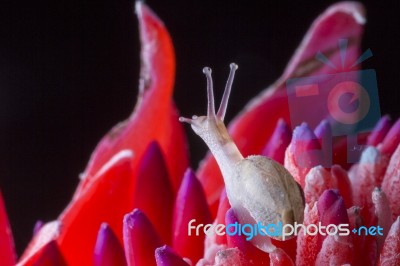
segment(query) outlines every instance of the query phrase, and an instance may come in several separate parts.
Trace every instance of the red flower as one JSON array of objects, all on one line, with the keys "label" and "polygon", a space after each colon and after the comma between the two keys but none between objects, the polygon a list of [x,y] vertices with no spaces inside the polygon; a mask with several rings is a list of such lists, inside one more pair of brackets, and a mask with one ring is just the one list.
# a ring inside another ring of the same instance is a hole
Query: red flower
[{"label": "red flower", "polygon": [[[18,262],[19,265],[185,265],[193,264],[204,265],[368,265],[400,265],[400,241],[398,237],[400,230],[400,186],[399,182],[400,142],[400,121],[392,125],[387,117],[383,117],[374,130],[365,138],[368,145],[357,164],[351,166],[346,163],[346,147],[341,140],[333,144],[334,164],[331,168],[325,168],[311,155],[303,162],[299,161],[303,152],[320,147],[332,133],[329,124],[324,120],[314,131],[304,123],[292,132],[289,126],[289,110],[285,85],[286,79],[314,74],[330,73],[328,67],[312,59],[318,51],[329,51],[329,59],[333,62],[340,60],[340,53],[336,46],[337,38],[347,38],[351,40],[347,53],[349,60],[357,60],[364,19],[363,9],[359,4],[347,2],[333,5],[315,21],[280,79],[252,101],[229,126],[229,132],[243,155],[264,154],[284,165],[303,189],[305,198],[304,225],[317,224],[325,225],[349,223],[350,229],[378,225],[383,229],[384,235],[371,236],[353,235],[343,236],[303,235],[284,241],[272,240],[275,249],[267,253],[253,246],[243,235],[205,236],[189,235],[187,225],[194,218],[197,224],[231,224],[238,221],[238,213],[230,207],[220,172],[212,156],[208,155],[196,173],[188,169],[187,146],[182,125],[178,121],[178,114],[172,99],[175,65],[172,42],[163,24],[147,6],[140,2],[136,3],[142,46],[142,61],[140,93],[133,113],[129,119],[113,128],[99,143],[92,156],[71,202],[56,221],[47,223],[40,228]],[[16,261],[12,238],[3,203],[0,194],[0,265],[14,265]]]}]

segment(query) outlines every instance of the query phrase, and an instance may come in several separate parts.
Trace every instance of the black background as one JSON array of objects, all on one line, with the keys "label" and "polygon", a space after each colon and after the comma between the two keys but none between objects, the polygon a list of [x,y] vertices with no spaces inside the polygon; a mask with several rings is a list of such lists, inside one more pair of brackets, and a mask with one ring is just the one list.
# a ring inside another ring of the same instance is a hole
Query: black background
[{"label": "black background", "polygon": [[[55,219],[69,201],[78,182],[78,175],[84,168],[94,147],[103,135],[115,124],[129,116],[136,98],[139,68],[139,46],[136,17],[133,12],[133,3],[127,0],[73,1],[63,0],[53,1],[22,1],[6,0],[0,8],[0,187],[4,196],[18,251],[22,251],[30,239],[34,222],[39,219],[46,221]],[[239,67],[227,116],[228,121],[255,95],[279,77],[289,59],[313,20],[328,6],[330,2],[276,1],[263,4],[247,1],[208,1],[147,1],[168,27],[176,48],[177,68],[175,96],[178,107],[184,115],[201,114],[205,113],[205,80],[201,70],[204,65],[212,66],[217,89],[216,98],[220,98],[228,71],[229,62],[237,62]],[[364,64],[364,68],[373,68],[377,71],[382,113],[390,113],[396,119],[399,115],[399,22],[400,6],[399,2],[369,1],[365,4],[369,13],[362,49],[371,48],[375,56]],[[192,166],[197,168],[197,163],[205,154],[206,146],[186,127],[190,144]]]}]

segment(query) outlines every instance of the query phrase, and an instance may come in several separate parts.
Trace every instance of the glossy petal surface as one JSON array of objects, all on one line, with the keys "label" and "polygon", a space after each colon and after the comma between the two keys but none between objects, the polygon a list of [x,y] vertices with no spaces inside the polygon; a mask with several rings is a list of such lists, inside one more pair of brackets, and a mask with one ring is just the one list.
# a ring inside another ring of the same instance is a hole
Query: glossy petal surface
[{"label": "glossy petal surface", "polygon": [[125,253],[126,259],[129,266],[134,266],[145,265],[147,266],[156,265],[154,254],[156,248],[162,245],[161,241],[154,228],[148,218],[139,210],[135,209],[132,213],[125,215],[123,229]]},{"label": "glossy petal surface", "polygon": [[176,198],[173,219],[173,246],[174,248],[180,256],[190,258],[195,264],[203,256],[205,235],[203,231],[204,227],[200,227],[199,236],[195,235],[196,230],[192,230],[190,236],[188,230],[188,225],[191,220],[195,219],[192,224],[192,226],[196,226],[200,224],[208,224],[212,223],[211,215],[209,211],[206,199],[201,184],[194,174],[192,170],[188,169],[186,172]]},{"label": "glossy petal surface", "polygon": [[0,265],[9,266],[14,265],[16,261],[16,256],[14,248],[14,244],[11,230],[6,213],[6,211],[1,192],[0,193]]},{"label": "glossy petal surface", "polygon": [[98,266],[109,266],[113,265],[118,266],[125,266],[126,264],[124,250],[121,245],[118,239],[107,224],[103,223],[100,228],[96,242],[94,253],[93,265]]}]

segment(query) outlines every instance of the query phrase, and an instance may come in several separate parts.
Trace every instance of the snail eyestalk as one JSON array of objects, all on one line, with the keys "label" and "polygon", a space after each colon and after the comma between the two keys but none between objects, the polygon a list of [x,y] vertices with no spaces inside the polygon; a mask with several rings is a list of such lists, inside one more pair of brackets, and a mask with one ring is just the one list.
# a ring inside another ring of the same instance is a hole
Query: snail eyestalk
[{"label": "snail eyestalk", "polygon": [[[190,119],[181,117],[179,121],[189,123],[195,133],[201,137],[207,145],[215,158],[221,171],[224,181],[228,199],[241,224],[255,224],[260,223],[265,226],[269,224],[286,224],[303,223],[304,203],[300,188],[291,175],[281,164],[263,156],[255,155],[244,158],[229,134],[223,120],[225,116],[235,72],[237,68],[237,64],[230,64],[231,70],[217,115],[215,113],[213,87],[210,68],[206,67],[203,71],[207,78],[207,87],[208,103],[207,116],[194,116]],[[251,242],[260,249],[269,252],[275,249],[268,237],[261,236],[252,238]],[[272,237],[282,240],[281,235]]]},{"label": "snail eyestalk", "polygon": [[217,117],[223,121],[225,116],[229,99],[234,78],[235,72],[238,68],[238,65],[234,63],[231,63],[230,66],[230,72],[225,89],[218,112],[217,113]]}]

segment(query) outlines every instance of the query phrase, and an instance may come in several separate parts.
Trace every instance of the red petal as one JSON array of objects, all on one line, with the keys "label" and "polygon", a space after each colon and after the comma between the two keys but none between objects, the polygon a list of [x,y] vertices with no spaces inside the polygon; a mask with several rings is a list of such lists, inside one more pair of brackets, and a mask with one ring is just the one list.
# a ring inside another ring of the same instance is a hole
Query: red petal
[{"label": "red petal", "polygon": [[389,131],[391,127],[391,121],[389,117],[390,116],[383,116],[379,121],[374,128],[370,134],[367,139],[367,145],[374,146],[376,146],[382,142]]},{"label": "red petal", "polygon": [[[77,262],[81,264],[88,264],[95,244],[97,230],[102,222],[107,222],[121,241],[122,238],[122,215],[133,209],[133,201],[132,197],[135,178],[131,171],[136,170],[140,159],[150,141],[157,140],[166,156],[168,169],[175,189],[177,189],[187,164],[187,158],[186,147],[182,125],[178,121],[176,110],[171,100],[175,67],[174,53],[171,40],[163,24],[152,12],[148,7],[139,1],[135,7],[138,14],[142,46],[142,67],[141,71],[143,88],[134,112],[127,122],[114,128],[111,133],[102,140],[94,152],[73,200],[60,217],[63,229],[57,241],[68,263]],[[114,166],[112,171],[99,174],[112,157],[127,148],[133,150],[135,154],[134,159]],[[26,254],[32,255],[32,251],[28,249]]]},{"label": "red petal", "polygon": [[296,236],[284,241],[274,240],[276,239],[271,239],[273,245],[277,247],[276,248],[280,249],[285,252],[286,255],[293,261],[297,260],[296,259],[297,243],[297,236]]},{"label": "red petal", "polygon": [[178,192],[175,204],[173,219],[173,246],[177,253],[183,257],[189,258],[195,264],[199,259],[203,257],[205,233],[201,226],[198,235],[195,234],[196,230],[192,230],[190,236],[188,231],[189,227],[189,222],[194,219],[191,226],[196,226],[200,224],[208,224],[212,223],[211,215],[208,207],[202,186],[192,171],[193,170],[187,169],[180,188]]},{"label": "red petal", "polygon": [[25,265],[31,261],[35,261],[42,251],[46,245],[53,241],[59,236],[60,232],[60,224],[58,221],[55,221],[44,224],[40,229],[34,236],[24,253],[21,257],[19,261],[19,265]]},{"label": "red petal", "polygon": [[391,210],[393,215],[393,219],[396,219],[400,214],[400,181],[399,176],[400,178],[400,144],[394,153],[391,158],[384,177],[382,184],[382,189],[385,193],[390,203]]},{"label": "red petal", "polygon": [[269,254],[271,262],[270,266],[289,266],[293,265],[294,266],[294,264],[292,260],[283,250],[278,248],[279,249],[275,249],[272,253]]},{"label": "red petal", "polygon": [[[301,228],[298,234],[297,239],[297,248],[296,265],[302,266],[315,265],[316,258],[319,251],[318,236],[314,235],[304,234],[303,228]],[[304,213],[304,220],[303,224],[306,226],[310,224],[317,224],[319,220],[317,205],[316,204],[311,208],[307,204]]]},{"label": "red petal", "polygon": [[[353,261],[350,265],[361,265],[359,266],[368,265],[374,265],[377,258],[377,244],[376,237],[371,235],[365,236],[367,235],[360,234],[362,235],[352,234],[353,240]],[[350,230],[364,226],[369,226],[364,223],[364,219],[361,216],[361,208],[354,206],[349,208],[347,212],[349,217]],[[376,225],[376,219],[370,224]]]},{"label": "red petal", "polygon": [[97,239],[94,251],[94,261],[93,265],[98,266],[107,266],[111,265],[120,266],[125,266],[126,264],[125,256],[124,251],[119,241],[109,226],[105,223],[103,223],[100,228]]},{"label": "red petal", "polygon": [[166,167],[165,161],[159,146],[156,142],[151,142],[139,163],[136,183],[134,187],[135,191],[133,195],[134,199],[134,208],[140,209],[149,219],[164,243],[171,243],[172,212],[174,203],[174,196]]},{"label": "red petal", "polygon": [[288,146],[290,143],[292,135],[291,131],[287,124],[283,121],[285,120],[280,119],[277,124],[275,130],[267,144],[263,150],[261,154],[264,156],[268,157],[282,164],[284,163],[285,151]]},{"label": "red petal", "polygon": [[382,231],[383,235],[377,234],[378,248],[378,250],[380,250],[382,246],[387,234],[390,229],[392,222],[392,214],[390,209],[389,202],[385,194],[381,189],[377,188],[375,188],[372,194],[372,199],[375,209],[375,214],[378,220],[378,225],[384,229]]},{"label": "red petal", "polygon": [[[226,194],[226,190],[224,189],[221,194],[221,196],[219,202],[219,206],[217,214],[216,223],[219,224],[225,224],[225,217],[226,213],[231,207],[231,206],[228,199]],[[227,243],[226,235],[220,236],[217,235],[216,238],[217,241],[215,242],[218,244],[222,244],[226,245]]]},{"label": "red petal", "polygon": [[154,254],[157,247],[161,246],[161,242],[154,228],[151,223],[145,215],[139,210],[135,209],[132,213],[125,215],[123,222],[124,245],[126,258],[129,266],[144,265],[149,266],[156,265]]},{"label": "red petal", "polygon": [[[349,219],[347,214],[347,210],[344,203],[343,199],[340,195],[337,190],[328,189],[320,197],[317,202],[318,214],[320,219],[321,225],[326,226],[333,224],[337,225],[342,224],[349,224]],[[322,243],[322,241],[326,240],[327,236],[326,235],[318,234],[319,243]],[[334,244],[330,242],[329,246]]]},{"label": "red petal", "polygon": [[[231,235],[227,234],[228,247],[234,248],[238,248],[243,254],[245,259],[254,263],[254,265],[269,265],[269,261],[270,261],[268,253],[264,252],[253,245],[248,241],[247,241],[245,236],[237,234]],[[233,209],[230,209],[226,214],[226,218],[225,223],[226,225],[238,223],[239,224],[238,220]],[[262,237],[267,237],[266,235]]]},{"label": "red petal", "polygon": [[379,264],[377,264],[383,266],[390,265],[400,265],[400,237],[399,239],[400,231],[400,217],[398,217],[391,227],[386,239],[379,259]]},{"label": "red petal", "polygon": [[[314,59],[315,54],[320,51],[326,54],[330,54],[329,59],[335,64],[340,65],[340,55],[337,45],[337,40],[343,38],[351,39],[347,52],[347,61],[355,62],[359,54],[360,37],[363,29],[364,12],[363,8],[360,4],[353,2],[345,2],[333,5],[317,18],[306,35],[286,69],[282,77],[269,88],[263,92],[247,105],[242,113],[233,120],[229,127],[229,131],[233,139],[244,156],[251,154],[260,154],[272,134],[277,121],[281,118],[288,123],[289,121],[289,112],[288,101],[285,89],[285,82],[289,78],[325,73],[329,72],[328,67],[317,63]],[[208,155],[198,170],[198,175],[205,189],[208,201],[212,208],[215,215],[218,205],[216,204],[223,187],[223,181],[217,165],[213,157],[209,153]],[[268,117],[268,121],[264,122],[266,117]]]},{"label": "red petal", "polygon": [[178,189],[184,171],[188,164],[188,158],[183,128],[179,122],[176,110],[171,99],[173,90],[175,67],[175,61],[173,47],[170,37],[163,23],[142,1],[137,1],[135,10],[138,15],[142,48],[141,53],[141,82],[143,87],[133,113],[128,120],[112,129],[110,133],[103,138],[97,146],[83,175],[85,179],[81,183],[77,194],[88,185],[93,177],[106,162],[115,154],[124,149],[134,150],[136,156],[133,162],[133,169],[135,169],[143,153],[151,141],[156,140],[160,145],[166,157],[167,167],[171,177],[174,190]]},{"label": "red petal", "polygon": [[61,253],[58,245],[56,241],[50,241],[50,242],[43,246],[43,248],[38,251],[35,255],[28,260],[23,263],[23,265],[21,262],[21,265],[30,266],[34,266],[38,265],[43,266],[55,266],[53,265],[61,266],[68,265],[64,259],[62,254]]},{"label": "red petal", "polygon": [[314,133],[319,141],[322,150],[321,152],[322,154],[321,165],[325,167],[330,168],[332,165],[332,144],[333,146],[332,139],[332,129],[328,121],[326,120],[322,120],[319,125],[315,128]]},{"label": "red petal", "polygon": [[[213,234],[211,235],[206,235],[205,243],[204,254],[203,260],[198,262],[202,265],[201,263],[205,263],[206,266],[208,261],[214,261],[216,254],[218,251],[226,249],[227,245],[227,240],[226,235],[221,235]],[[213,225],[221,224],[225,224],[225,215],[227,211],[231,208],[229,201],[226,194],[226,190],[224,188],[220,197],[218,210],[216,218]]]},{"label": "red petal", "polygon": [[14,248],[14,244],[11,230],[7,216],[6,211],[1,192],[0,193],[0,265],[8,266],[9,265],[15,265],[16,260],[16,256]]},{"label": "red petal", "polygon": [[158,266],[189,266],[189,264],[176,254],[173,249],[167,246],[162,246],[164,247],[157,248],[155,251],[155,257],[157,265]]},{"label": "red petal", "polygon": [[92,185],[82,192],[80,197],[69,205],[60,217],[61,225],[61,231],[57,241],[68,263],[72,265],[90,265],[92,262],[92,255],[97,237],[98,229],[103,222],[107,223],[117,235],[118,239],[122,242],[122,222],[123,216],[133,208],[133,201],[134,189],[131,163],[132,157],[127,151],[123,151],[111,159],[112,164],[108,163],[98,172],[98,176],[94,177]]},{"label": "red petal", "polygon": [[381,145],[380,150],[383,154],[385,154],[392,155],[395,150],[400,143],[400,119],[398,119],[395,124],[394,124],[386,135]]},{"label": "red petal", "polygon": [[353,204],[353,195],[351,183],[347,173],[341,166],[337,165],[333,165],[331,169],[331,174],[333,179],[336,179],[337,187],[339,191],[341,196],[342,196],[345,203],[346,208],[350,208]]}]

